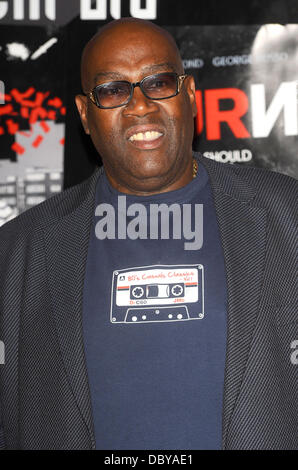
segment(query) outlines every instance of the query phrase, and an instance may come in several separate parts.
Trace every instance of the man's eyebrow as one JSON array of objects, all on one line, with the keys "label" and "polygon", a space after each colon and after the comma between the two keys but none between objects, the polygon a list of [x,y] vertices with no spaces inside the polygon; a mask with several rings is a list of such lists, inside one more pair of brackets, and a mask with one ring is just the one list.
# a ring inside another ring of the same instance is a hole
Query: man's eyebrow
[{"label": "man's eyebrow", "polygon": [[[171,63],[165,62],[167,63],[163,63],[150,65],[140,69],[141,72],[150,72],[154,73],[161,70],[167,71],[169,70],[173,72],[177,72],[177,66]],[[117,80],[122,79],[123,81],[123,75],[119,72],[106,71],[104,72],[98,72],[94,77],[94,84],[96,85],[97,81],[102,78],[113,79]]]},{"label": "man's eyebrow", "polygon": [[94,77],[94,84],[98,83],[97,82],[100,78],[117,79],[121,78],[121,74],[117,72],[112,72],[106,71],[108,72],[98,72]]},{"label": "man's eyebrow", "polygon": [[167,71],[170,70],[173,72],[177,72],[177,66],[176,66],[173,64],[168,62],[164,62],[166,63],[155,64],[148,66],[145,67],[141,69],[142,71],[147,72],[145,71],[150,71],[154,72],[159,70],[163,70],[167,69]]}]

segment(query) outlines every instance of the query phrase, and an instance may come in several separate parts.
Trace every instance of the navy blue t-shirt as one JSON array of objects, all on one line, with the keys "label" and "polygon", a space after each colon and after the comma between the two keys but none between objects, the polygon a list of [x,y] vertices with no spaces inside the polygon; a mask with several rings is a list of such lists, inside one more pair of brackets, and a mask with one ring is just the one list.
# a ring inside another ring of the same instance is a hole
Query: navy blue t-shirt
[{"label": "navy blue t-shirt", "polygon": [[97,449],[219,449],[221,445],[223,390],[226,345],[226,283],[223,255],[208,176],[204,167],[200,164],[197,177],[182,189],[151,196],[124,195],[112,188],[104,174],[98,180],[94,221],[91,231],[86,269],[83,304],[83,325],[86,359],[91,395]]}]

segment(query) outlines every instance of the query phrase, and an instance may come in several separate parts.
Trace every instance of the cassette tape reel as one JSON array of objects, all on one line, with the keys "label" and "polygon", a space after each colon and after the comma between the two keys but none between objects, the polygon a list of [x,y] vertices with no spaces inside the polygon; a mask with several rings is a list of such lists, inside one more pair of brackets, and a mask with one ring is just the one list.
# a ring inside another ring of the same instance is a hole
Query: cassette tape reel
[{"label": "cassette tape reel", "polygon": [[157,265],[119,270],[113,272],[110,319],[111,323],[128,323],[178,321],[200,319],[204,318],[204,270],[202,265]]}]

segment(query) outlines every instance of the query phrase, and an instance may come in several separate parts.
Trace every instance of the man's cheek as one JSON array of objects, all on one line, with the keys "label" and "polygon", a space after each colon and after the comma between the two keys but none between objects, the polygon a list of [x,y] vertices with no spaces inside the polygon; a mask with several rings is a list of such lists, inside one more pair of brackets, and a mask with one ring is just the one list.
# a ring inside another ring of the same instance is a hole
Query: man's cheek
[{"label": "man's cheek", "polygon": [[101,120],[92,119],[90,127],[91,135],[98,139],[103,139],[105,135],[106,137],[107,135],[107,133],[103,124]]}]

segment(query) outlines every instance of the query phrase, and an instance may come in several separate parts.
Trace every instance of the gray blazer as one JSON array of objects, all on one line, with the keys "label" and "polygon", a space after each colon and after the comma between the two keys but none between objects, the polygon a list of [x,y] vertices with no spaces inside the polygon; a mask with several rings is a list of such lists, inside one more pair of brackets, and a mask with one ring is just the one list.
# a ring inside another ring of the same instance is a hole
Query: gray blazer
[{"label": "gray blazer", "polygon": [[[95,445],[90,395],[85,362],[82,329],[82,302],[83,284],[90,230],[94,212],[95,187],[102,170],[97,170],[89,179],[44,202],[4,225],[0,231],[0,339],[5,343],[5,364],[0,366],[0,447],[10,449],[93,449]],[[210,178],[223,247],[228,287],[228,333],[224,390],[222,441],[222,449],[298,449],[298,356],[297,352],[298,328],[296,268],[297,244],[297,181],[289,177],[261,169],[216,163],[197,154],[199,165],[204,165]]]}]

